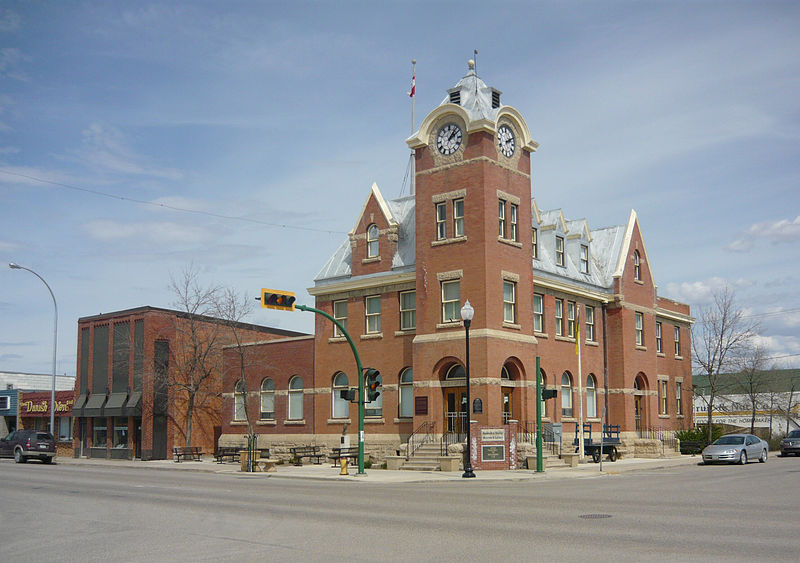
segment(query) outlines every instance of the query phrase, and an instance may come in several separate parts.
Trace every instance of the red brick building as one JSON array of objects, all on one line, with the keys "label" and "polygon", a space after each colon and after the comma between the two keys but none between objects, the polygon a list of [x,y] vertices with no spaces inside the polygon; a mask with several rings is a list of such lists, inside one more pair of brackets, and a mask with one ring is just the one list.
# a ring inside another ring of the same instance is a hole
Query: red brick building
[{"label": "red brick building", "polygon": [[[75,389],[73,443],[76,456],[128,459],[166,459],[171,456],[172,447],[187,445],[189,388],[194,386],[191,444],[212,453],[221,431],[222,345],[232,343],[234,328],[242,342],[299,336],[300,333],[241,323],[228,323],[211,317],[152,307],[142,307],[79,319],[77,374]],[[203,375],[186,370],[195,354],[208,355],[203,368],[210,375],[201,383],[197,382]]]},{"label": "red brick building", "polygon": [[[544,386],[559,393],[543,407],[545,423],[563,423],[565,435],[582,419],[599,429],[603,409],[607,404],[609,421],[630,437],[655,429],[672,431],[689,425],[691,409],[690,307],[658,296],[637,215],[632,211],[624,225],[592,230],[586,220],[568,220],[560,210],[540,211],[531,192],[531,157],[538,146],[520,112],[500,102],[501,92],[484,84],[472,67],[441,104],[426,116],[417,132],[407,140],[415,157],[415,194],[387,201],[374,184],[347,239],[314,279],[315,306],[343,322],[357,345],[363,364],[381,371],[384,389],[377,401],[366,405],[366,447],[379,457],[400,447],[417,428],[428,427],[437,436],[462,433],[466,418],[465,333],[459,310],[468,299],[475,311],[470,330],[471,419],[479,426],[501,426],[514,420],[522,431],[532,428],[536,417],[536,358],[540,356]],[[338,444],[341,433],[355,434],[356,408],[339,398],[338,390],[357,386],[353,357],[347,341],[329,321],[317,316],[314,341],[303,340],[304,356],[281,360],[282,375],[269,381],[275,408],[260,409],[272,418],[259,420],[256,431],[265,437],[258,443],[291,441],[290,433],[321,444]],[[292,376],[302,380],[303,418],[291,414]],[[223,421],[232,416],[235,380],[226,375]],[[264,366],[248,373],[248,389],[261,389]],[[288,343],[265,344],[272,352]]]}]

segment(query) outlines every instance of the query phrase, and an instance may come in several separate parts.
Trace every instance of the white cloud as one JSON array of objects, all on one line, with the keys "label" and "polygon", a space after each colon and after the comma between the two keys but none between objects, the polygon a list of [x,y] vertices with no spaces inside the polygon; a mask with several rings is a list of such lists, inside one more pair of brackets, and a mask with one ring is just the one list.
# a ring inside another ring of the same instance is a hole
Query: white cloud
[{"label": "white cloud", "polygon": [[83,225],[83,229],[94,239],[107,242],[136,239],[163,245],[173,243],[197,243],[208,239],[210,235],[204,229],[193,226],[187,226],[172,222],[154,222],[122,223],[117,221],[100,219],[89,222]]},{"label": "white cloud", "polygon": [[741,236],[729,244],[726,249],[733,252],[748,252],[753,248],[755,239],[764,239],[769,240],[772,244],[789,243],[800,240],[800,215],[793,220],[783,219],[769,220],[753,224],[743,232]]},{"label": "white cloud", "polygon": [[0,240],[0,252],[11,252],[16,250],[21,247],[17,244],[12,242]]}]

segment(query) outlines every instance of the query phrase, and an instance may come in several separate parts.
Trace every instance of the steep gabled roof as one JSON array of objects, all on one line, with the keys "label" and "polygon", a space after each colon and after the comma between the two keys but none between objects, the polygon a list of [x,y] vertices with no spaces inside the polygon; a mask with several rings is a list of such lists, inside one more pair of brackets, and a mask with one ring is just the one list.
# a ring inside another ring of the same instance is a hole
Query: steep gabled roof
[{"label": "steep gabled roof", "polygon": [[642,247],[642,252],[646,268],[648,269],[653,286],[657,285],[651,269],[650,268],[650,263],[643,237],[638,223],[638,217],[635,210],[631,210],[625,230],[624,238],[621,251],[617,258],[617,265],[614,273],[614,277],[620,277],[623,275],[627,257],[631,246],[634,230],[639,230]]}]

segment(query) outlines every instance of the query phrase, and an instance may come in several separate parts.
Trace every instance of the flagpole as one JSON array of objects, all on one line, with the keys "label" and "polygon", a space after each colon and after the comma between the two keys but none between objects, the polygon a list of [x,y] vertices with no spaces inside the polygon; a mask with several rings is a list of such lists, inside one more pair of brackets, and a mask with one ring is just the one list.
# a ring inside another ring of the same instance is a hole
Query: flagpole
[{"label": "flagpole", "polygon": [[[416,59],[412,59],[412,82],[411,91],[408,93],[412,100],[411,117],[411,135],[413,135],[415,131],[415,73]],[[410,195],[415,195],[415,150],[411,149],[409,164],[410,170],[410,178],[409,183],[410,191]]]},{"label": "flagpole", "polygon": [[578,386],[579,408],[579,459],[582,463],[585,457],[584,444],[584,430],[583,425],[584,419],[583,402],[582,375],[581,350],[580,341],[580,305],[576,302],[576,349],[578,360]]}]

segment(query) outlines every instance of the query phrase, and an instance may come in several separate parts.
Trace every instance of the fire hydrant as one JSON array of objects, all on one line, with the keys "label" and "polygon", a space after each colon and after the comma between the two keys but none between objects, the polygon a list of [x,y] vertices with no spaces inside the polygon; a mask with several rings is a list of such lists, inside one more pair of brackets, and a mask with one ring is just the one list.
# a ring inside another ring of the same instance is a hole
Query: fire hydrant
[{"label": "fire hydrant", "polygon": [[341,469],[340,471],[340,475],[348,475],[348,458],[344,457],[343,456],[340,460],[340,465]]}]

